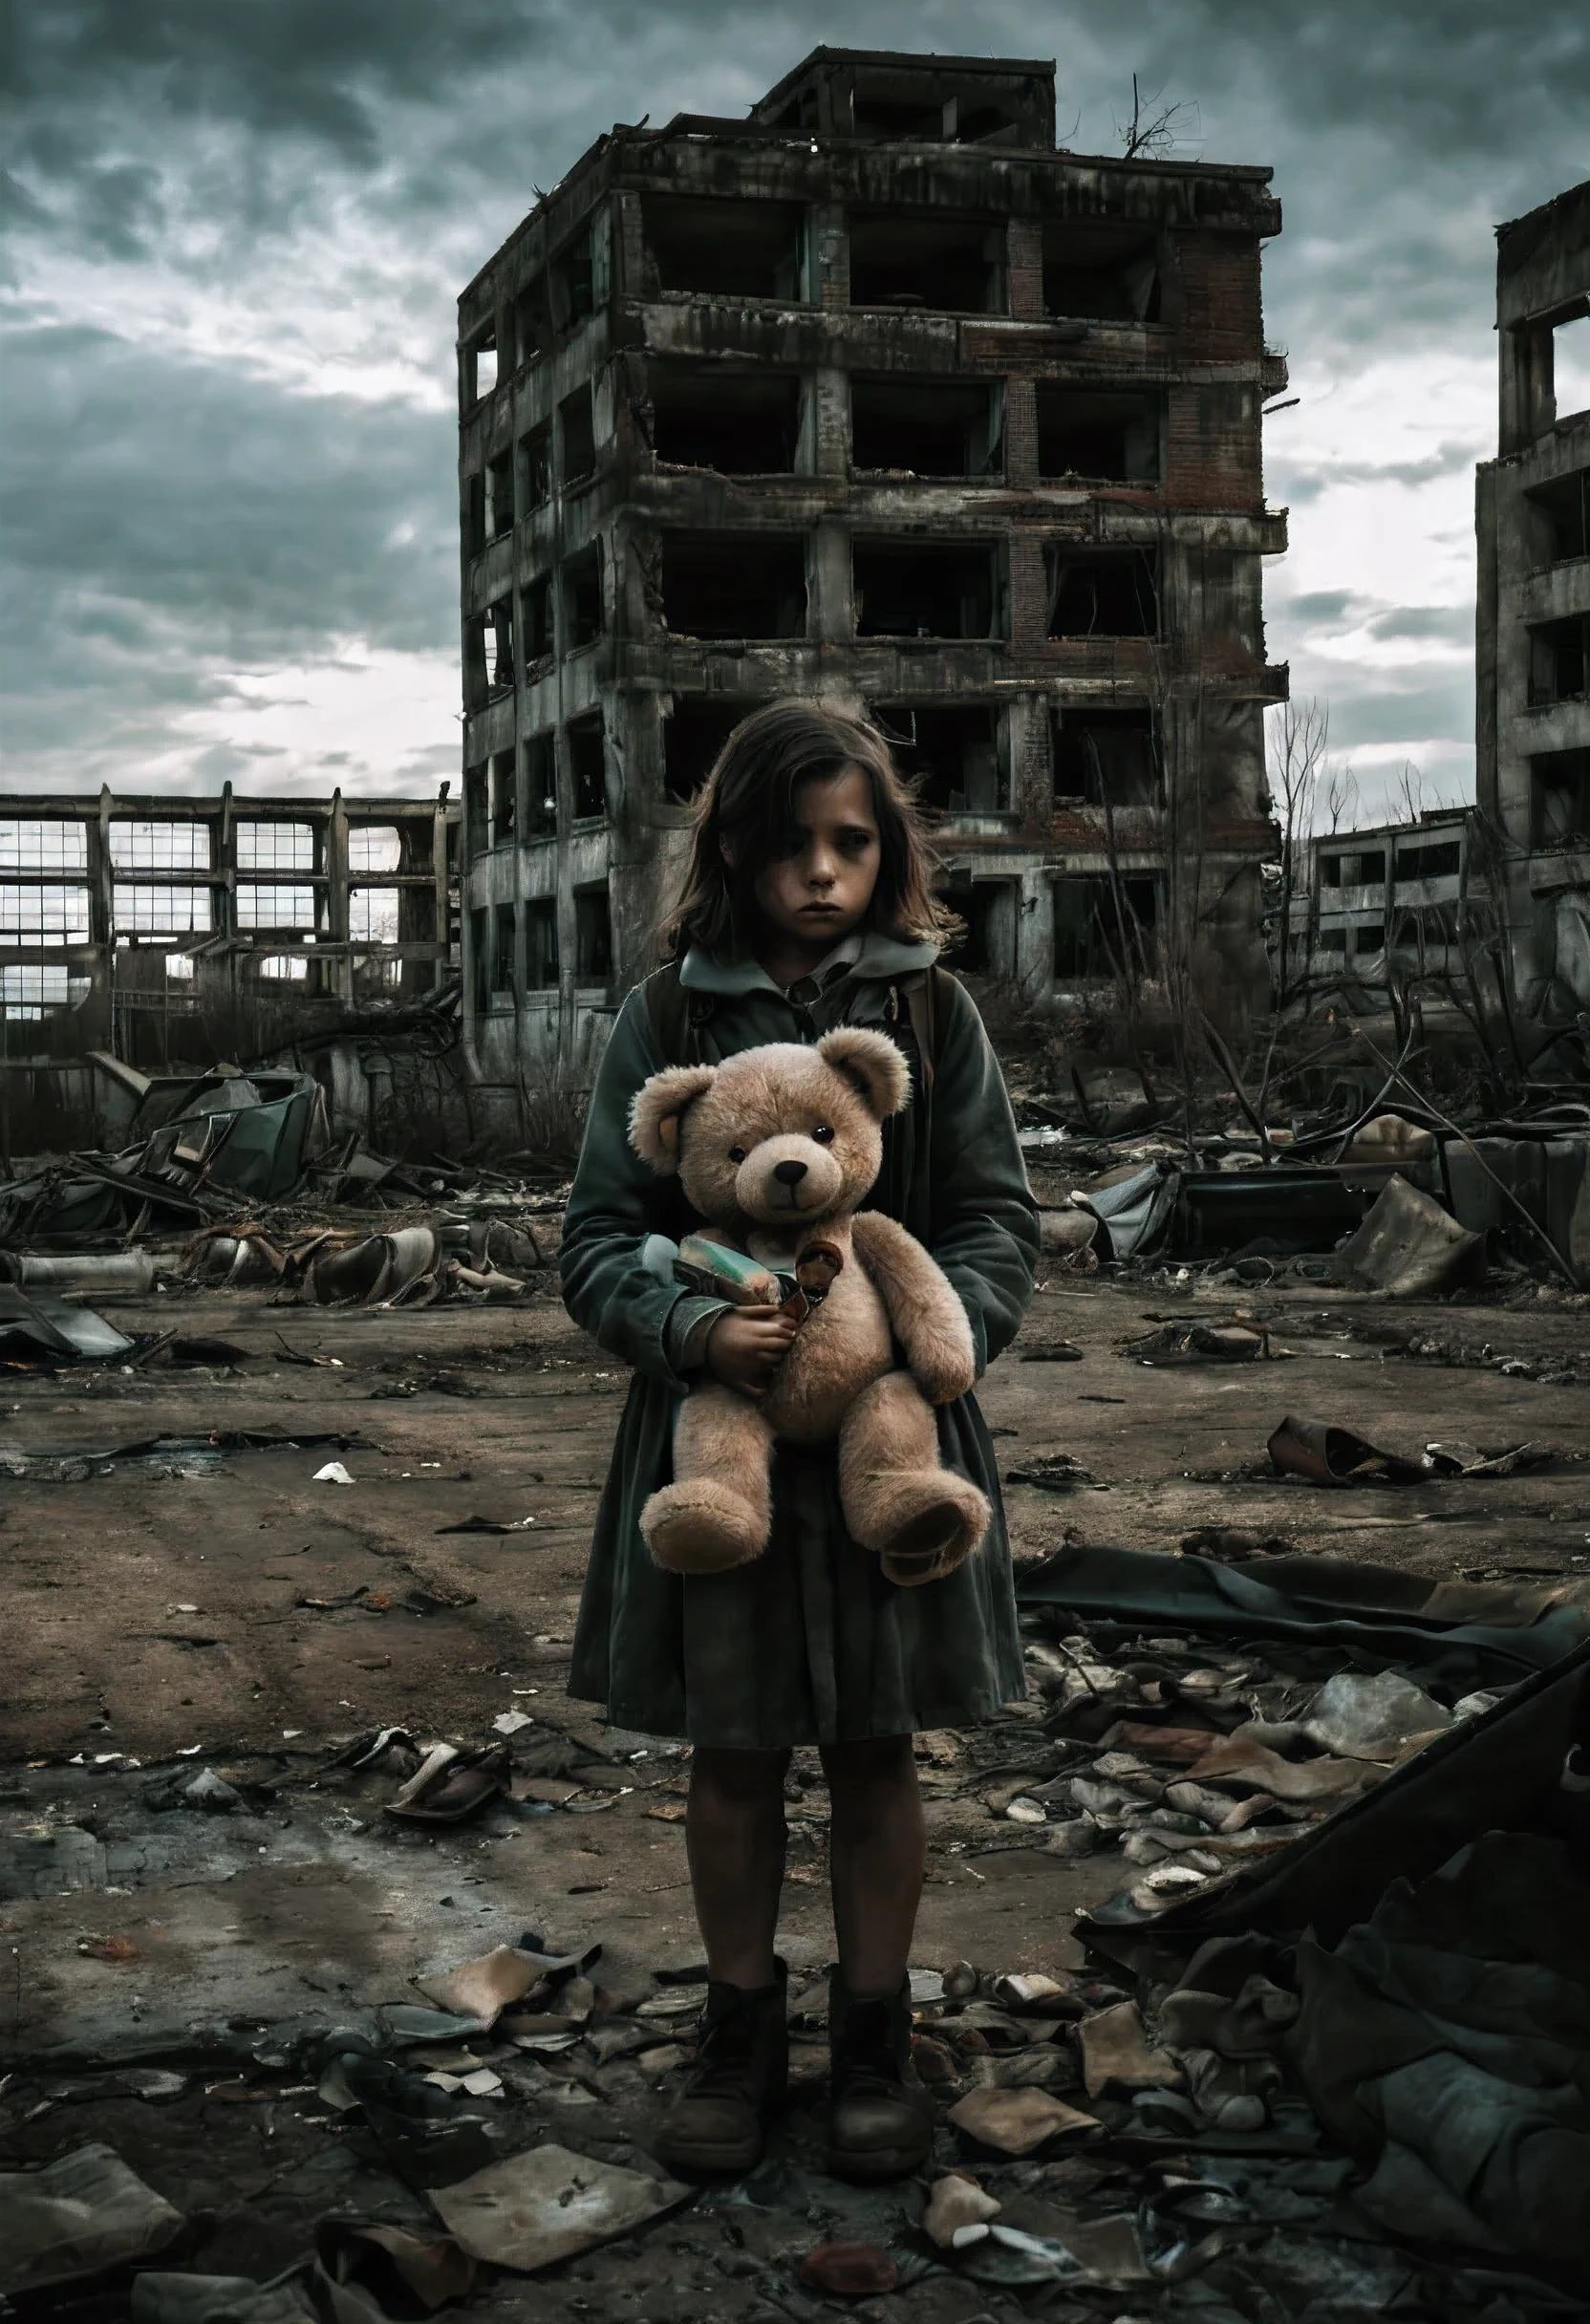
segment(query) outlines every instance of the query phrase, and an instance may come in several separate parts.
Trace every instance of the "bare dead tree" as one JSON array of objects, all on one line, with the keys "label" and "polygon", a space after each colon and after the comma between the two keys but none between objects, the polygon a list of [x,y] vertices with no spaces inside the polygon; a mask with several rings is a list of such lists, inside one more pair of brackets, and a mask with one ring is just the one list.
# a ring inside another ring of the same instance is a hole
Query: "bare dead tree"
[{"label": "bare dead tree", "polygon": [[1165,103],[1163,87],[1150,94],[1141,91],[1138,75],[1132,75],[1132,111],[1128,121],[1115,120],[1116,134],[1122,139],[1124,159],[1168,159],[1177,146],[1201,134],[1201,120],[1197,105],[1180,99]]},{"label": "bare dead tree", "polygon": [[1328,767],[1323,772],[1324,789],[1323,810],[1329,834],[1335,835],[1345,822],[1350,828],[1362,804],[1357,776],[1350,763],[1338,761]]},{"label": "bare dead tree", "polygon": [[1281,829],[1281,894],[1277,948],[1277,1007],[1283,1007],[1292,996],[1293,907],[1306,868],[1307,844],[1312,828],[1317,785],[1328,744],[1329,706],[1314,697],[1285,702],[1278,722],[1278,751],[1272,771],[1274,796]]}]

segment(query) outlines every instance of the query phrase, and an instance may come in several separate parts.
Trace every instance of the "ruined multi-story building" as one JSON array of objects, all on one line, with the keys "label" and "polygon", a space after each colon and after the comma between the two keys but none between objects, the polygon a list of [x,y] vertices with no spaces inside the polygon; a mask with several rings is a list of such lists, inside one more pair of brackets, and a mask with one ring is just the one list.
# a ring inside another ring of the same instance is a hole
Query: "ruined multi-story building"
[{"label": "ruined multi-story building", "polygon": [[1516,988],[1525,1011],[1559,1021],[1590,1008],[1590,409],[1560,411],[1555,356],[1558,333],[1590,317],[1590,180],[1497,230],[1498,458],[1477,470],[1476,785],[1478,806],[1500,838]]},{"label": "ruined multi-story building", "polygon": [[1284,516],[1264,506],[1260,413],[1287,374],[1262,338],[1260,248],[1281,223],[1267,169],[1057,152],[1050,63],[818,50],[738,121],[690,116],[601,138],[470,284],[460,303],[466,995],[476,1067],[489,1082],[554,1065],[584,1074],[621,994],[653,963],[660,899],[680,853],[692,797],[731,726],[755,704],[793,692],[869,711],[941,814],[951,893],[969,928],[960,961],[1041,1000],[1107,980],[1135,950],[1177,942],[1234,1010],[1264,987],[1257,865],[1274,844],[1264,785],[1262,712],[1287,686],[1264,656],[1260,558],[1285,547]]}]

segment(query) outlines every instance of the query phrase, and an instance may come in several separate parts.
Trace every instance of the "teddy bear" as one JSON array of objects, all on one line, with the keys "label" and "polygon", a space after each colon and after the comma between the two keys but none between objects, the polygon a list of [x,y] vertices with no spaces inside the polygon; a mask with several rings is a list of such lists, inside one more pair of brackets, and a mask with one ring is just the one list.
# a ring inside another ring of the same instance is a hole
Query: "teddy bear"
[{"label": "teddy bear", "polygon": [[968,1478],[941,1465],[934,1408],[967,1392],[976,1378],[975,1349],[967,1315],[949,1280],[922,1245],[892,1217],[859,1208],[882,1167],[882,1122],[910,1103],[910,1074],[900,1051],[885,1034],[863,1027],[838,1027],[809,1046],[773,1043],[735,1054],[719,1065],[671,1066],[651,1077],[633,1100],[629,1137],[637,1155],[660,1174],[675,1174],[712,1238],[817,1290],[765,1396],[759,1402],[708,1379],[686,1393],[676,1423],[673,1481],[650,1495],[639,1526],[657,1565],[678,1574],[716,1574],[754,1560],[767,1548],[771,1522],[770,1471],[775,1441],[810,1445],[838,1439],[838,1492],[849,1534],[897,1585],[930,1582],[951,1572],[978,1547],[991,1519],[988,1499]]}]

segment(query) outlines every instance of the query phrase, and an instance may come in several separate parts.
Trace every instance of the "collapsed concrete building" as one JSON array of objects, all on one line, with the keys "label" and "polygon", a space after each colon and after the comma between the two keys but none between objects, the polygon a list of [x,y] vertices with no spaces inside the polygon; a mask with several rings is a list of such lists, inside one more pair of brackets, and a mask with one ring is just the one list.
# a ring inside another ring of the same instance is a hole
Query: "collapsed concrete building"
[{"label": "collapsed concrete building", "polygon": [[0,816],[0,1148],[106,1143],[124,1126],[129,1077],[191,1074],[220,1059],[253,1062],[296,1051],[315,1067],[336,1125],[377,1130],[403,1065],[339,1037],[354,1023],[377,1022],[440,993],[457,975],[457,846],[460,811],[445,784],[436,797],[234,797],[230,785],[210,797],[11,794]]},{"label": "collapsed concrete building", "polygon": [[1590,409],[1560,412],[1555,355],[1558,334],[1590,315],[1590,180],[1497,230],[1498,457],[1477,470],[1476,786],[1478,807],[1499,836],[1515,978],[1523,1009],[1558,1022],[1590,1009]]},{"label": "collapsed concrete building", "polygon": [[1264,506],[1260,417],[1287,372],[1263,340],[1259,253],[1281,222],[1267,168],[1074,155],[1055,147],[1052,64],[818,49],[739,120],[686,116],[601,137],[483,269],[460,299],[460,483],[464,691],[462,924],[465,1025],[473,1078],[506,1091],[526,1074],[586,1078],[621,996],[655,962],[657,917],[702,778],[730,729],[756,703],[795,692],[869,712],[941,815],[951,895],[968,926],[959,962],[1039,1004],[1092,990],[1173,947],[1214,1002],[1238,1018],[1265,993],[1258,866],[1272,849],[1261,718],[1288,682],[1264,655],[1260,559],[1285,548],[1285,515]]}]

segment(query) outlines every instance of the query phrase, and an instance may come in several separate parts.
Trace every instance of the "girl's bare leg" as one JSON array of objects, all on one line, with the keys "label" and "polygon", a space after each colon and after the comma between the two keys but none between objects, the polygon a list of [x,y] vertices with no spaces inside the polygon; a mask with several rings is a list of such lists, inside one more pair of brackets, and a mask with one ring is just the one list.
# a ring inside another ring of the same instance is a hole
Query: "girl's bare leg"
[{"label": "girl's bare leg", "polygon": [[821,1754],[830,1798],[830,1876],[839,1961],[852,1994],[887,1996],[897,1991],[906,1971],[925,1870],[925,1827],[910,1734],[824,1746]]},{"label": "girl's bare leg", "polygon": [[687,1850],[697,1918],[705,1946],[710,1978],[752,1991],[770,1987],[775,1979],[774,1945],[784,1862],[786,1838],[783,1788],[790,1753],[698,1747],[694,1752],[686,1824]]}]

